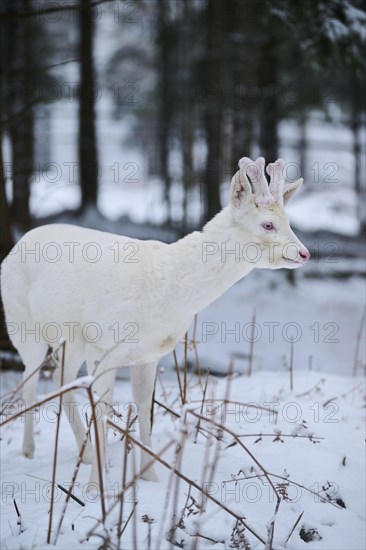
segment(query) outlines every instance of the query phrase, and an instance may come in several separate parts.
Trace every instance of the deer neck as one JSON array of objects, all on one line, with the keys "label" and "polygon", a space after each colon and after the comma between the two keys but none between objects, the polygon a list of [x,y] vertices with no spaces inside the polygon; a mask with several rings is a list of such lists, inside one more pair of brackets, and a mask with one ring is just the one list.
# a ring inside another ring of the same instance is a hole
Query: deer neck
[{"label": "deer neck", "polygon": [[255,264],[243,258],[243,245],[251,240],[243,238],[243,232],[234,221],[229,207],[225,208],[206,224],[201,232],[194,232],[171,245],[174,258],[173,261],[179,299],[193,315],[221,296],[224,292],[254,268]]}]

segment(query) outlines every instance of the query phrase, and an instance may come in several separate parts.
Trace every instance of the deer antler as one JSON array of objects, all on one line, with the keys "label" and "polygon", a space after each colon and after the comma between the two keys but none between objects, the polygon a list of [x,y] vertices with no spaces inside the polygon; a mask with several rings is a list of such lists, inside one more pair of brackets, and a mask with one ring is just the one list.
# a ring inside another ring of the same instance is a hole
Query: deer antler
[{"label": "deer antler", "polygon": [[248,175],[253,185],[256,197],[254,201],[258,204],[270,204],[275,202],[275,198],[271,194],[267,179],[265,175],[264,166],[265,168],[265,161],[263,157],[259,157],[256,161],[254,161],[247,157],[243,157],[239,162],[240,169],[243,169],[244,173]]},{"label": "deer antler", "polygon": [[282,159],[278,159],[275,163],[271,163],[267,166],[266,170],[270,178],[270,182],[269,189],[276,202],[283,204],[284,177],[284,173],[285,161]]}]

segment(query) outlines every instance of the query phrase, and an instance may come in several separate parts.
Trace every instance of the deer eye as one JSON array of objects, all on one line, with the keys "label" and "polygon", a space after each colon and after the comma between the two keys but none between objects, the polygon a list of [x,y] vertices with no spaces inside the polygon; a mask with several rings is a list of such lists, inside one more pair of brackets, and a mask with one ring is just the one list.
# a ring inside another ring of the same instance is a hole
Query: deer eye
[{"label": "deer eye", "polygon": [[265,230],[270,231],[274,229],[274,226],[272,222],[264,222],[262,225],[262,226]]}]

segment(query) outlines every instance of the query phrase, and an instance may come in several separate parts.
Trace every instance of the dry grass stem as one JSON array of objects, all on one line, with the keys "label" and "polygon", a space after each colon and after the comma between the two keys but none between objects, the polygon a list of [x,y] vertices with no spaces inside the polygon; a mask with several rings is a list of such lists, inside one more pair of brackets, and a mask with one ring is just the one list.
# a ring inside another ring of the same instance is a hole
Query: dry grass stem
[{"label": "dry grass stem", "polygon": [[193,347],[195,358],[195,365],[199,383],[201,386],[201,381],[202,375],[197,346],[197,337],[196,339],[197,329],[198,315],[197,313],[194,317],[194,322],[193,331],[192,342],[191,342]]},{"label": "dry grass stem", "polygon": [[[267,472],[267,475],[287,482],[305,490],[310,494],[316,496],[324,502],[330,504],[338,509],[343,510],[343,508],[334,502],[324,497],[318,492],[312,490],[303,485],[288,478],[280,475],[269,472]],[[235,478],[235,480],[231,479],[225,482],[231,482],[244,481],[249,479],[256,478],[266,477],[266,474],[255,474],[257,475],[240,478]]]},{"label": "dry grass stem", "polygon": [[65,388],[60,388],[60,389],[49,394],[43,398],[33,403],[29,406],[8,417],[0,423],[0,427],[2,427],[14,420],[27,413],[33,409],[41,406],[47,402],[58,397],[63,394],[73,390],[80,389],[88,389],[84,382],[80,382],[79,383],[77,379],[74,384],[67,385]]},{"label": "dry grass stem", "polygon": [[[162,539],[163,530],[164,530],[165,519],[167,515],[170,498],[174,482],[174,469],[179,468],[180,464],[181,455],[181,451],[184,445],[185,438],[185,434],[182,433],[180,442],[176,444],[173,464],[173,468],[170,473],[164,506],[162,520],[160,524],[159,531],[159,537],[158,535],[159,544],[158,548],[160,548],[160,542]],[[178,485],[179,477],[176,480],[175,492],[174,509],[172,517],[172,522],[171,526],[169,530],[169,539],[172,545],[173,532],[176,530],[176,526],[174,526],[174,522],[176,515],[176,509],[178,494]]]},{"label": "dry grass stem", "polygon": [[290,346],[290,362],[289,366],[290,380],[290,387],[291,393],[293,390],[293,370],[294,352],[294,343],[295,342],[291,341]]},{"label": "dry grass stem", "polygon": [[358,368],[359,360],[359,353],[362,334],[365,321],[365,309],[362,314],[358,332],[357,334],[355,350],[354,354],[353,371],[353,376],[356,376]]},{"label": "dry grass stem", "polygon": [[[279,495],[274,485],[269,476],[268,472],[256,458],[250,450],[241,442],[236,433],[222,425],[210,419],[203,419],[215,426],[219,430],[227,433],[233,437],[242,448],[250,457],[253,461],[260,469],[263,473],[275,494],[278,499]],[[200,415],[191,410],[187,409],[185,414],[190,414],[198,418]]]},{"label": "dry grass stem", "polygon": [[[206,396],[207,389],[209,376],[209,368],[206,373],[205,384],[202,399],[201,407],[200,411],[200,415],[202,416],[204,404]],[[199,430],[200,430],[200,424],[201,420],[199,418],[197,425],[196,433],[195,436],[194,443],[197,443],[197,439]]]},{"label": "dry grass stem", "polygon": [[[59,397],[59,406],[57,416],[56,430],[55,439],[53,459],[52,479],[49,518],[47,537],[47,544],[50,544],[51,540],[54,500],[56,472],[57,466],[58,450],[60,423],[62,411],[62,406],[63,394],[61,393]],[[64,380],[65,352],[66,342],[65,340],[62,344],[61,374],[60,383],[61,387],[63,386]]]},{"label": "dry grass stem", "polygon": [[293,526],[286,540],[286,544],[287,544],[293,533],[301,519],[304,513],[304,510],[299,516]]},{"label": "dry grass stem", "polygon": [[[124,445],[123,460],[122,478],[121,483],[122,491],[126,485],[127,463],[128,452],[129,440],[129,427],[131,419],[131,406],[129,406],[128,411],[127,423],[127,427]],[[124,495],[123,495],[120,501],[119,517],[118,519],[117,532],[118,548],[121,548],[121,543],[122,529],[121,529],[123,517]]]},{"label": "dry grass stem", "polygon": [[[265,541],[262,536],[257,533],[254,529],[244,522],[244,519],[237,514],[222,503],[216,499],[195,482],[182,473],[176,469],[174,469],[171,465],[161,458],[160,453],[158,454],[154,453],[151,449],[130,435],[130,439],[139,447],[149,454],[154,458],[154,461],[157,461],[169,470],[173,470],[175,474],[187,483],[204,495],[208,499],[215,503],[216,505],[220,507],[231,516],[237,520],[243,523],[246,528],[250,532],[261,542],[265,545]],[[125,430],[110,420],[107,420],[113,428],[122,432],[125,432]],[[271,486],[273,484],[270,482]]]},{"label": "dry grass stem", "polygon": [[186,402],[187,394],[187,373],[188,365],[187,361],[188,343],[188,333],[185,334],[184,343],[184,374],[183,395],[183,406]]},{"label": "dry grass stem", "polygon": [[104,495],[103,469],[101,457],[101,452],[100,445],[104,445],[104,441],[100,440],[98,431],[97,418],[95,408],[95,404],[92,389],[88,386],[87,391],[91,407],[91,421],[94,425],[95,443],[95,449],[97,457],[97,462],[99,482],[100,495],[102,516],[103,524],[106,518],[106,511]]},{"label": "dry grass stem", "polygon": [[180,375],[179,367],[176,354],[176,352],[174,349],[173,353],[175,368],[177,376],[178,384],[179,388],[179,392],[181,399],[182,406],[184,403],[184,397],[183,392]]},{"label": "dry grass stem", "polygon": [[252,324],[252,328],[250,342],[249,353],[248,372],[248,376],[251,377],[252,373],[253,361],[254,341],[254,332],[256,317],[256,311],[254,307],[253,311]]},{"label": "dry grass stem", "polygon": [[266,545],[266,550],[273,550],[273,542],[275,523],[279,507],[281,502],[281,498],[279,496],[276,503],[275,511],[270,524],[268,531],[268,539]]},{"label": "dry grass stem", "polygon": [[[10,391],[6,394],[0,397],[0,401],[3,402],[7,397],[11,396],[10,402],[14,401],[15,396],[17,395],[30,378],[31,378],[36,374],[44,367],[46,366],[51,358],[55,359],[56,355],[63,345],[63,342],[59,346],[47,354],[45,358],[39,366],[29,375],[22,380],[15,389]],[[4,414],[3,413],[4,407],[0,410],[0,415]],[[9,402],[8,400],[3,406],[8,406]]]},{"label": "dry grass stem", "polygon": [[[58,537],[60,533],[62,525],[66,512],[67,507],[70,497],[78,501],[74,495],[72,495],[72,491],[74,487],[79,470],[82,460],[83,454],[87,444],[92,424],[90,419],[88,423],[83,442],[77,460],[76,464],[68,491],[66,497],[60,517],[59,522],[57,527],[53,544],[56,545]],[[81,501],[78,502],[81,503]]]}]

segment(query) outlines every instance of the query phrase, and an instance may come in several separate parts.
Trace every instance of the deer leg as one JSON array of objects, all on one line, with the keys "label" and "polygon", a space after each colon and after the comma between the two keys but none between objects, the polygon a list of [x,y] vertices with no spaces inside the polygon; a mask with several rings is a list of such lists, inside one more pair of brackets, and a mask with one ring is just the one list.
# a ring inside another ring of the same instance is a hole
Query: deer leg
[{"label": "deer leg", "polygon": [[[105,457],[105,449],[107,438],[104,419],[112,414],[113,394],[115,379],[115,370],[111,368],[107,358],[105,358],[95,372],[96,379],[92,386],[93,395],[94,399],[94,403],[98,402],[95,409],[96,421],[95,425],[90,428],[95,441],[94,449],[94,453],[89,483],[94,486],[88,489],[92,491],[99,486],[99,466],[97,453],[99,448],[99,458],[104,473]],[[101,351],[96,348],[90,347],[87,351],[87,367],[90,374],[94,374],[95,365],[95,361],[99,359]],[[98,446],[95,438],[98,437]]]},{"label": "deer leg", "polygon": [[[155,382],[157,364],[156,362],[137,367],[130,368],[133,396],[138,408],[138,417],[141,439],[144,444],[152,449],[151,434],[151,418],[152,404]],[[142,475],[141,478],[149,481],[159,481],[152,464]],[[153,459],[147,452],[141,451],[141,470]]]},{"label": "deer leg", "polygon": [[[17,344],[17,348],[22,359],[25,365],[24,379],[31,375],[32,372],[37,369],[44,359],[46,355],[47,349],[47,345],[26,343],[23,345]],[[26,413],[25,412],[23,443],[23,455],[28,458],[33,458],[35,449],[34,434],[34,420],[36,413],[34,409],[33,409]],[[37,384],[39,377],[39,371],[29,378],[23,387],[22,393],[25,407],[29,407],[36,399],[36,394]]]},{"label": "deer leg", "polygon": [[[67,416],[75,438],[79,452],[81,451],[85,436],[85,428],[80,415],[80,402],[77,400],[73,391],[63,394],[63,409]],[[83,350],[79,350],[71,345],[66,344],[65,349],[64,376],[63,385],[73,382],[77,376],[77,373],[83,361]],[[93,460],[93,449],[90,441],[88,438],[82,457],[82,462],[86,464],[91,464]],[[60,387],[61,377],[61,367],[58,365],[54,373],[53,379],[56,387]]]}]

